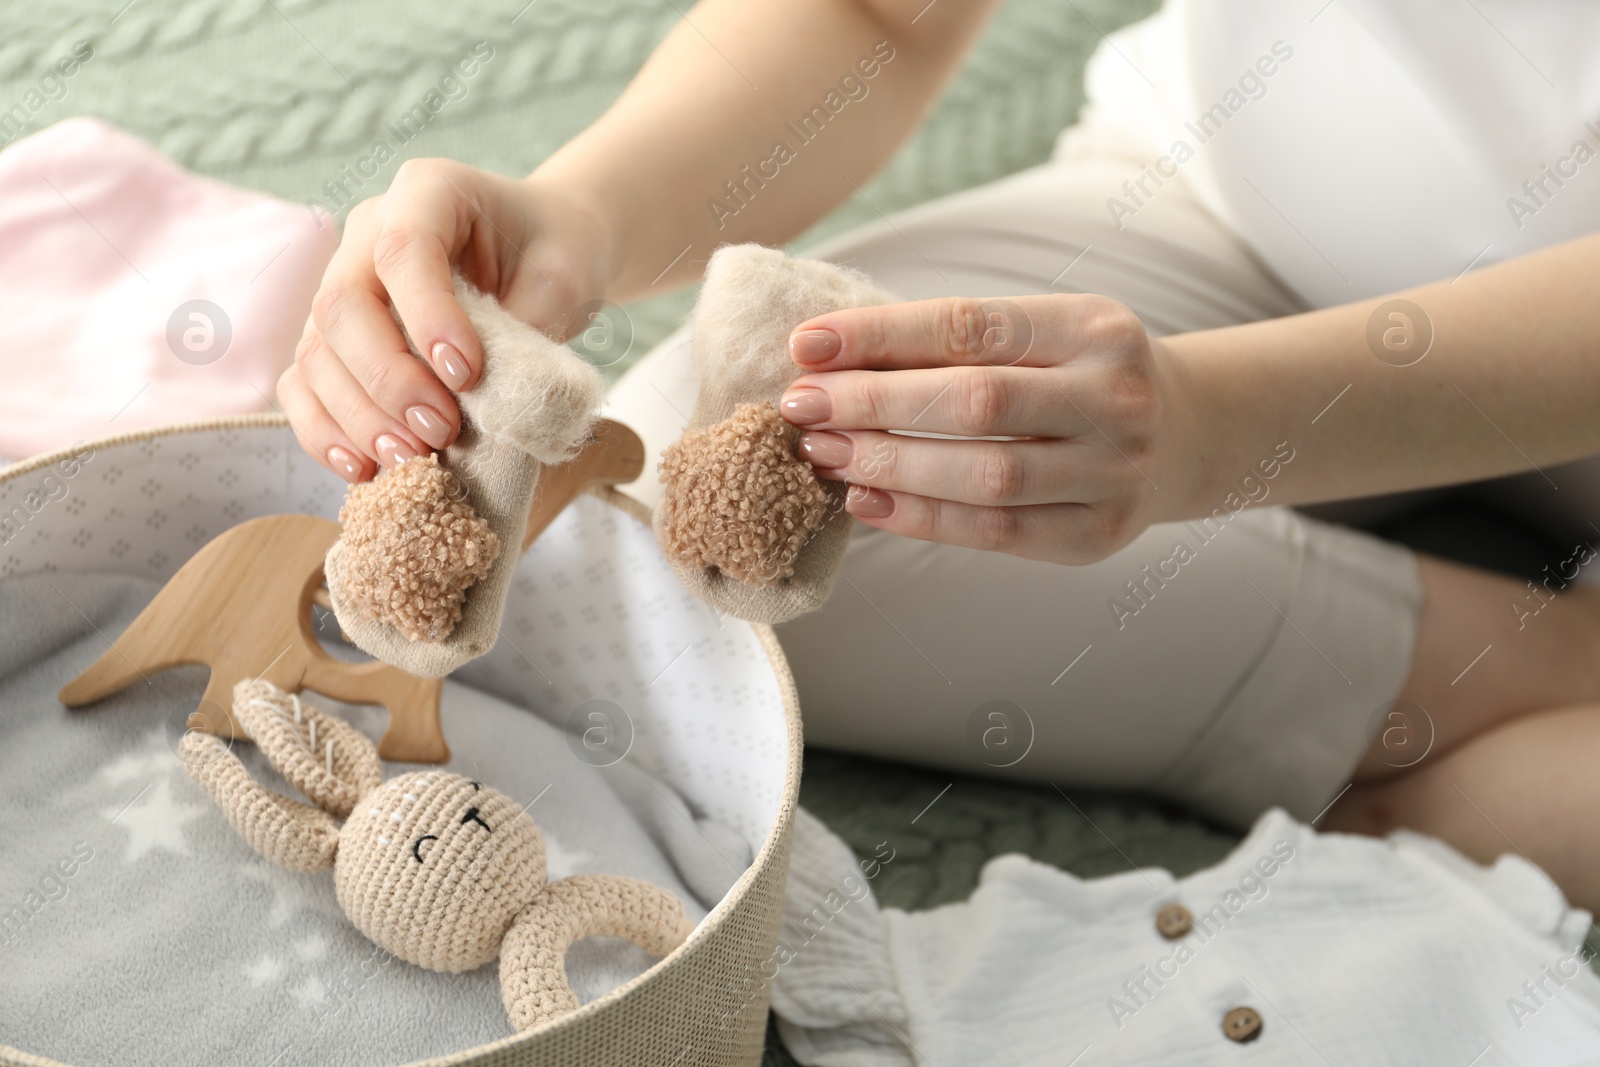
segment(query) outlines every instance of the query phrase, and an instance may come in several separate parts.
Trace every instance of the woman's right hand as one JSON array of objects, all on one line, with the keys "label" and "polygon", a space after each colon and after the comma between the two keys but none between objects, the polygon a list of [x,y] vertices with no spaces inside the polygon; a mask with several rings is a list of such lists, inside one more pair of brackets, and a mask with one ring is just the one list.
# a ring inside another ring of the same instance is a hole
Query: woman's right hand
[{"label": "woman's right hand", "polygon": [[[352,482],[452,442],[460,431],[460,413],[451,393],[473,387],[482,371],[482,353],[476,333],[455,298],[451,273],[454,266],[519,317],[558,339],[565,338],[569,316],[584,303],[605,296],[608,237],[600,212],[563,188],[501,176],[444,159],[420,159],[403,162],[386,193],[356,204],[346,219],[340,246],[325,272],[292,365],[278,381],[278,396],[302,447],[329,470]],[[391,303],[429,365],[414,359],[389,310]]]}]

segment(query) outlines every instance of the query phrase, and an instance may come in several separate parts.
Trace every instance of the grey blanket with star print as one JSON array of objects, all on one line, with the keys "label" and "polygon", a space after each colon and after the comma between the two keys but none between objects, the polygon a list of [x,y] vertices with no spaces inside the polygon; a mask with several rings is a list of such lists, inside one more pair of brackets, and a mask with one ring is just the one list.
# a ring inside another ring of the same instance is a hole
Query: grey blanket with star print
[{"label": "grey blanket with star print", "polygon": [[[388,956],[353,928],[338,907],[330,874],[298,874],[268,863],[249,848],[177,761],[176,744],[205,684],[205,667],[168,670],[86,709],[66,710],[55,697],[60,687],[93,661],[156,591],[156,584],[124,576],[53,573],[0,582],[0,1044],[77,1065],[392,1064],[451,1053],[509,1035],[494,964],[457,976],[429,972]],[[457,769],[526,801],[545,835],[552,878],[593,870],[634,876],[677,891],[696,921],[724,895],[751,860],[750,847],[730,829],[691,816],[685,801],[626,761],[601,769],[579,760],[562,732],[526,710],[447,681],[442,712]],[[593,937],[574,946],[566,960],[579,999],[590,1001],[647,969],[652,959],[627,942]],[[310,694],[309,699],[376,738],[384,727],[382,710],[348,707]],[[249,745],[239,753],[260,781],[296,796]],[[389,764],[386,775],[402,773],[409,765]]]}]

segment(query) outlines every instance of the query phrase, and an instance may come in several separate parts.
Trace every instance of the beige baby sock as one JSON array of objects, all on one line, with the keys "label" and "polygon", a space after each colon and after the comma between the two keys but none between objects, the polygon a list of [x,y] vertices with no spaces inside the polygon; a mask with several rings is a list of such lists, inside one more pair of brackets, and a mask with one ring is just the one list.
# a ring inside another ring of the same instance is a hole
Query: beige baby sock
[{"label": "beige baby sock", "polygon": [[455,293],[481,341],[484,370],[474,388],[456,395],[463,415],[463,432],[439,457],[420,456],[381,474],[370,485],[352,485],[340,517],[345,530],[327,555],[324,573],[341,628],[358,647],[387,663],[420,677],[441,677],[493,648],[542,465],[569,460],[590,434],[605,386],[601,374],[572,351],[519,320],[458,275]]},{"label": "beige baby sock", "polygon": [[789,357],[787,342],[793,327],[823,312],[894,301],[860,273],[825,262],[791,258],[778,250],[746,244],[723,247],[712,256],[694,315],[694,355],[699,377],[698,400],[683,438],[663,452],[660,475],[666,490],[653,519],[658,538],[683,583],[701,600],[720,612],[751,621],[780,623],[820,607],[828,595],[853,522],[844,508],[846,485],[820,479],[794,452],[800,431],[781,420],[776,405],[789,383],[805,372]]}]

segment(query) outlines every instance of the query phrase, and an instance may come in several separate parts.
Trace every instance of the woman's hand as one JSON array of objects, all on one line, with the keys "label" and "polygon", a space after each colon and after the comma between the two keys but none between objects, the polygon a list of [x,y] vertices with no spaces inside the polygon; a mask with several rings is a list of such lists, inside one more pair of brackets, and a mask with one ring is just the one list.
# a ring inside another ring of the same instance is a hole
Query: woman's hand
[{"label": "woman's hand", "polygon": [[[445,160],[407,160],[386,193],[357,204],[348,215],[340,246],[325,273],[292,366],[279,380],[278,396],[303,448],[325,466],[351,482],[452,442],[460,431],[460,413],[450,392],[471,388],[482,371],[482,355],[477,336],[454,296],[453,266],[523,319],[557,337],[565,337],[569,316],[585,302],[603,296],[608,235],[598,213],[563,189],[531,179],[516,180]],[[392,304],[433,371],[412,357],[388,309]]]},{"label": "woman's hand", "polygon": [[[821,476],[851,483],[846,508],[863,522],[905,536],[1065,563],[1085,563],[1104,558],[1133,539],[1158,517],[1159,486],[1175,476],[1168,461],[1173,407],[1166,353],[1125,306],[1091,295],[1051,295],[999,300],[943,299],[842,311],[816,317],[798,326],[789,339],[792,358],[809,373],[795,380],[779,405],[784,418],[803,429],[800,451]],[[910,436],[923,432],[958,436],[956,440]]]}]

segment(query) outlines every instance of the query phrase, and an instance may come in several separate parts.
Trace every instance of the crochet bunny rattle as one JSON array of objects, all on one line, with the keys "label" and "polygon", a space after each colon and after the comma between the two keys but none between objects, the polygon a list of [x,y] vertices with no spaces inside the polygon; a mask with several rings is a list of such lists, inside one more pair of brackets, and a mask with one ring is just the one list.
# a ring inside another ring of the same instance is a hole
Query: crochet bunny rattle
[{"label": "crochet bunny rattle", "polygon": [[659,957],[681,945],[692,928],[679,898],[662,888],[619,875],[584,874],[547,884],[544,844],[536,824],[517,803],[503,793],[454,773],[435,771],[408,773],[384,783],[376,746],[354,728],[261,679],[246,679],[234,688],[234,715],[273,766],[317,806],[290,799],[258,784],[226,743],[212,734],[190,731],[179,746],[188,773],[212,796],[247,843],[269,860],[303,873],[332,868],[339,903],[356,928],[381,947],[416,966],[449,973],[471,970],[499,957],[503,1001],[514,1028],[520,1032],[579,1006],[565,976],[564,952],[575,941],[590,934],[624,937]]}]

